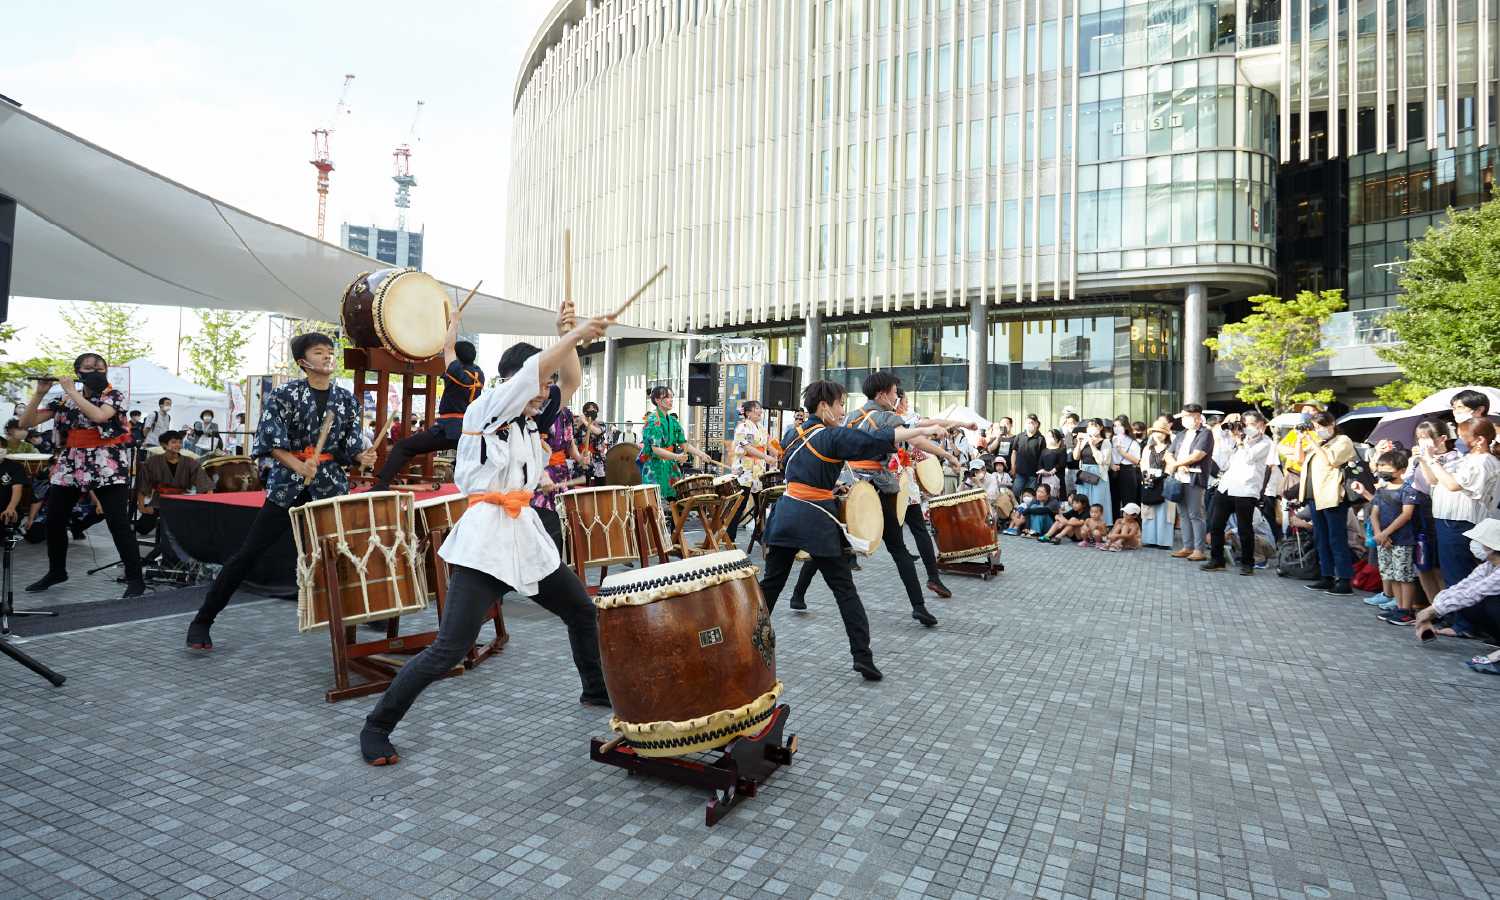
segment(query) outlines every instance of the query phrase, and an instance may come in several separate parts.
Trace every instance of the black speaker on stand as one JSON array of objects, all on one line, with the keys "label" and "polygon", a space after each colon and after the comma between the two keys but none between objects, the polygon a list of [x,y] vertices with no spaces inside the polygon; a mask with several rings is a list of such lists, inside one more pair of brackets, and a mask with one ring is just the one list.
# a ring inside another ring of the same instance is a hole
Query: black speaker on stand
[{"label": "black speaker on stand", "polygon": [[766,363],[762,368],[761,402],[768,409],[792,411],[800,407],[802,372],[799,367]]},{"label": "black speaker on stand", "polygon": [[718,406],[719,402],[719,364],[712,362],[689,362],[688,367],[688,405],[696,407]]}]

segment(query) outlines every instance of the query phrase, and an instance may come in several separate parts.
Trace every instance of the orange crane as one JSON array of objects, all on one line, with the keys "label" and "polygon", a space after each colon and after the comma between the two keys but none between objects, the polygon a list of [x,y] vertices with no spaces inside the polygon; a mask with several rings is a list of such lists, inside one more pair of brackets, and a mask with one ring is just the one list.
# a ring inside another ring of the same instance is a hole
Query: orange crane
[{"label": "orange crane", "polygon": [[410,189],[418,184],[416,180],[410,173],[409,160],[411,151],[410,144],[416,139],[417,127],[425,102],[419,99],[406,142],[402,143],[394,152],[396,173],[393,177],[398,186],[394,205],[398,208],[398,230],[405,230],[405,211],[410,205]]},{"label": "orange crane", "polygon": [[335,130],[340,116],[351,111],[345,107],[351,83],[355,76],[351,74],[346,74],[342,91],[332,120],[323,126],[313,130],[314,142],[314,158],[310,162],[317,170],[317,191],[319,195],[318,205],[317,238],[322,241],[325,232],[326,200],[329,188],[329,175],[335,168],[329,156],[329,135]]}]

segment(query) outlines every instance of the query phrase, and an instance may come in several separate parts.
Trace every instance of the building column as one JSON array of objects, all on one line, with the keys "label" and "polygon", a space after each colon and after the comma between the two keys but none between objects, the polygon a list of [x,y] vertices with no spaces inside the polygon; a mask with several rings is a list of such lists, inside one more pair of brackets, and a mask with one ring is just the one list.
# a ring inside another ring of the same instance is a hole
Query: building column
[{"label": "building column", "polygon": [[807,369],[803,375],[803,385],[822,379],[823,361],[823,341],[821,333],[822,318],[821,311],[816,308],[807,315],[805,322],[804,348],[806,353]]},{"label": "building column", "polygon": [[987,397],[989,389],[988,346],[988,305],[982,297],[975,297],[970,302],[968,353],[970,362],[968,383],[969,405],[979,416],[987,416]]},{"label": "building column", "polygon": [[618,391],[617,385],[618,377],[618,366],[617,361],[618,339],[605,337],[603,384],[601,388],[602,399],[600,411],[603,421],[614,424],[617,411]]},{"label": "building column", "polygon": [[1199,282],[1186,286],[1183,337],[1183,403],[1195,403],[1206,406],[1208,381],[1208,352],[1204,342],[1207,338],[1207,305],[1208,293],[1206,285]]}]

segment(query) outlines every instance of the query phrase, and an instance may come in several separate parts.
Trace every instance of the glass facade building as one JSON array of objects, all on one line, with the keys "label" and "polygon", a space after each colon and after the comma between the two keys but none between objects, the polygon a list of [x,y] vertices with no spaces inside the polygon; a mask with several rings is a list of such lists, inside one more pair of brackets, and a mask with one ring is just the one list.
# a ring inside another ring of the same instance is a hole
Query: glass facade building
[{"label": "glass facade building", "polygon": [[[562,229],[573,229],[572,280],[583,312],[608,310],[664,263],[670,270],[625,316],[631,323],[695,334],[767,338],[772,356],[785,353],[851,385],[872,366],[895,367],[927,406],[962,399],[1000,414],[1074,407],[1139,416],[1211,393],[1206,338],[1213,322],[1241,314],[1253,294],[1344,287],[1355,312],[1398,303],[1386,262],[1448,207],[1490,195],[1497,0],[1317,0],[1305,5],[1263,0],[741,0],[573,0],[556,5],[534,37],[515,86],[506,255],[510,296],[543,306],[563,291]],[[1374,334],[1369,318],[1338,325],[1353,336]],[[599,381],[616,388],[637,373],[621,369]]]}]

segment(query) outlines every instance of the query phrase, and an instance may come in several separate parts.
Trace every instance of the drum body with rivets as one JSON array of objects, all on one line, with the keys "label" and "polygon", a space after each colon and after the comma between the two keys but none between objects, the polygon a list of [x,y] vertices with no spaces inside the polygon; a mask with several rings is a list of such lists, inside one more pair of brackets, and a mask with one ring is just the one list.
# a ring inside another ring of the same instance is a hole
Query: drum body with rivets
[{"label": "drum body with rivets", "polygon": [[974,489],[932,498],[928,503],[928,510],[940,562],[952,562],[987,557],[998,548],[994,514],[986,492],[982,489]]},{"label": "drum body with rivets", "polygon": [[775,637],[756,577],[758,570],[740,550],[730,550],[605,577],[596,598],[601,663],[615,714],[609,724],[639,756],[677,756],[721,747],[738,735],[756,733],[768,722],[783,687],[776,677]]}]

